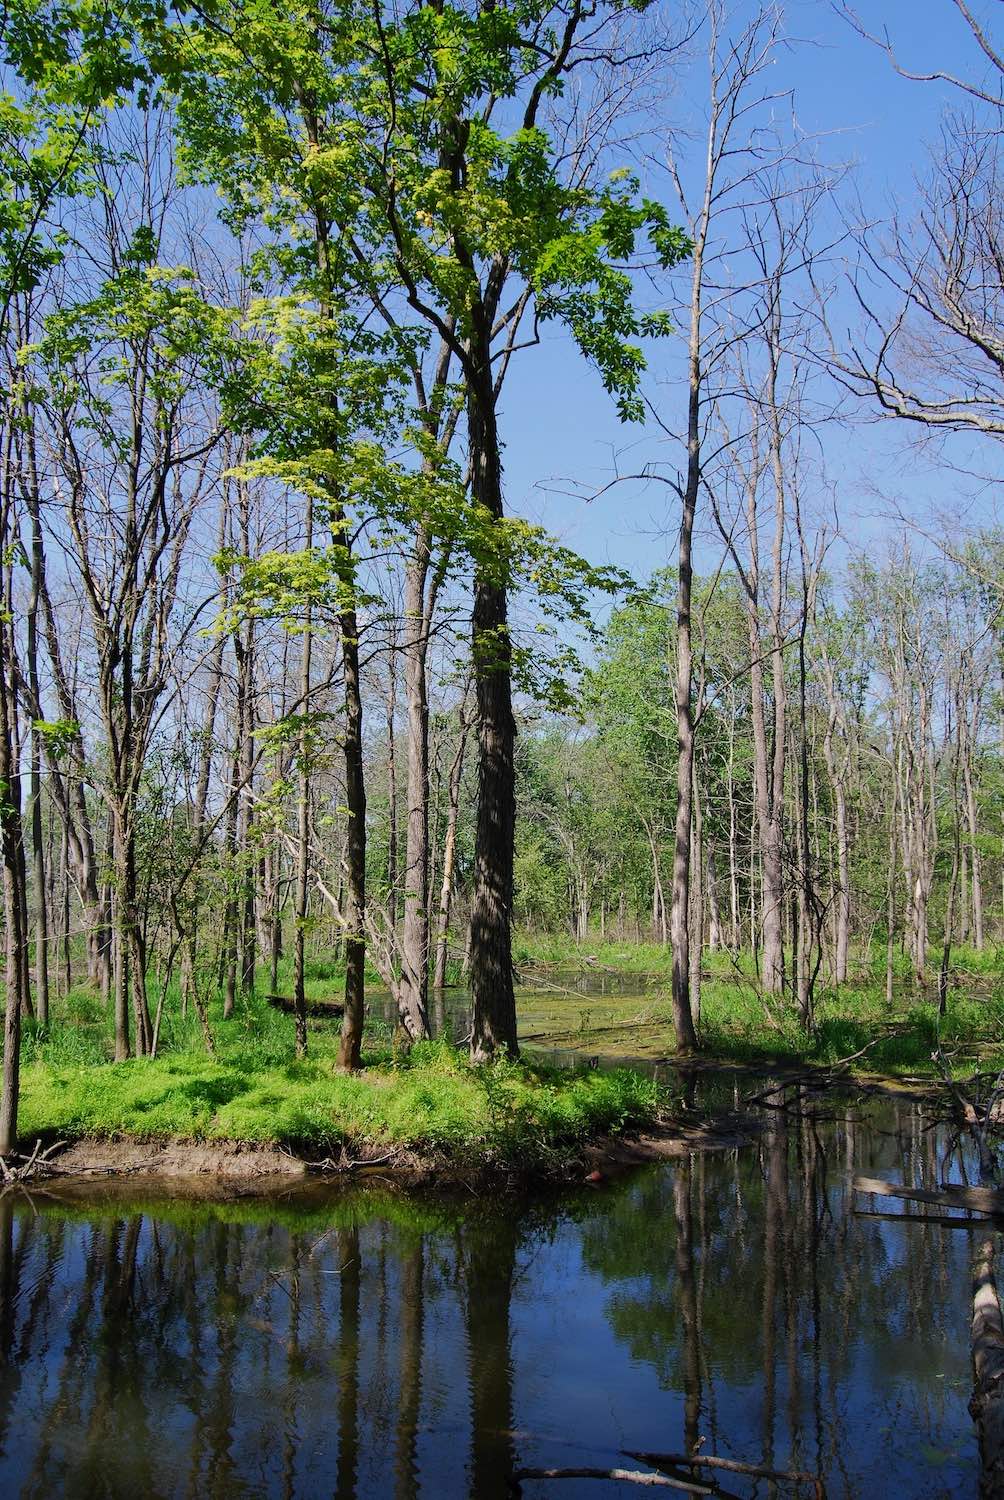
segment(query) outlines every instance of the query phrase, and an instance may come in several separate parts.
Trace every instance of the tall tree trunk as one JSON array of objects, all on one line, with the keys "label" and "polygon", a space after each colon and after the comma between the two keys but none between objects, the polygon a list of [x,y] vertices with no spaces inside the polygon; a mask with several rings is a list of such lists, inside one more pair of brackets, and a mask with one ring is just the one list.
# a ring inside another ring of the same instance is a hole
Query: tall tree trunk
[{"label": "tall tree trunk", "polygon": [[973,945],[977,951],[984,951],[985,941],[982,877],[982,859],[978,841],[979,835],[979,825],[972,757],[972,741],[967,723],[963,728],[964,741],[963,766],[966,817],[971,875],[971,903],[973,930]]},{"label": "tall tree trunk", "polygon": [[[363,750],[363,722],[357,613],[353,604],[343,609],[339,616],[340,643],[342,652],[344,720],[343,738],[347,823],[344,858],[345,876],[345,934],[346,972],[344,994],[344,1010],[339,1053],[339,1067],[348,1072],[359,1068],[364,1019],[364,998],[366,938],[366,799]],[[344,598],[354,598],[355,578],[347,541],[345,516],[337,503],[330,508],[333,541],[341,556],[340,583]]]},{"label": "tall tree trunk", "polygon": [[387,877],[388,895],[387,907],[392,930],[396,931],[399,911],[398,836],[396,744],[397,680],[397,645],[396,630],[392,630],[388,651],[388,681],[386,702],[387,765],[388,821]]},{"label": "tall tree trunk", "polygon": [[69,992],[72,986],[71,908],[70,903],[70,885],[71,881],[69,851],[69,830],[65,819],[62,824],[61,837],[60,878],[61,942],[62,963],[63,967],[62,986],[64,998]]},{"label": "tall tree trunk", "polygon": [[[515,820],[515,725],[511,696],[511,646],[507,616],[507,586],[500,574],[501,560],[491,558],[476,568],[472,625],[472,646],[478,720],[478,804],[470,946],[472,1005],[471,1058],[479,1063],[501,1051],[518,1056],[517,1030],[511,949]],[[473,498],[491,525],[503,518],[501,474],[490,349],[490,331],[483,304],[478,303],[472,316],[472,334],[467,377],[467,415]]]},{"label": "tall tree trunk", "polygon": [[[45,865],[41,787],[41,733],[33,726],[31,736],[30,786],[34,915],[36,1004],[39,1023],[47,1027],[49,1020],[49,968]],[[43,542],[37,490],[33,484],[29,489],[29,504],[31,523],[31,588],[27,617],[27,664],[33,717],[42,719],[38,664],[38,619],[40,602],[43,555]]]},{"label": "tall tree trunk", "polygon": [[698,1046],[691,1007],[689,905],[690,901],[692,809],[694,746],[692,641],[693,535],[701,473],[701,399],[702,395],[701,336],[704,244],[707,228],[711,187],[709,175],[702,229],[694,248],[688,368],[687,477],[681,497],[682,514],[679,534],[675,687],[675,710],[678,745],[676,787],[677,794],[671,897],[672,1009],[677,1050],[686,1053]]},{"label": "tall tree trunk", "polygon": [[741,945],[741,918],[740,909],[737,841],[737,815],[735,791],[735,717],[734,700],[730,704],[728,761],[727,766],[727,788],[729,839],[729,875],[730,947],[736,953]]},{"label": "tall tree trunk", "polygon": [[781,848],[780,807],[775,801],[777,756],[771,756],[766,729],[766,698],[762,660],[763,644],[760,626],[759,599],[759,559],[756,481],[752,478],[747,486],[747,512],[750,557],[747,607],[750,660],[750,687],[754,761],[754,786],[761,861],[760,946],[760,980],[765,991],[774,995],[783,991],[784,977],[783,942],[783,892]]},{"label": "tall tree trunk", "polygon": [[[780,993],[784,986],[784,953],[781,921],[784,897],[783,870],[783,838],[784,782],[787,757],[787,693],[785,676],[783,611],[784,605],[784,561],[786,494],[780,425],[776,391],[779,330],[771,330],[775,334],[770,343],[769,444],[774,487],[774,532],[772,548],[772,587],[770,621],[773,716],[770,804],[767,843],[764,852],[764,984],[769,993]],[[769,911],[776,913],[777,921],[770,919]]]},{"label": "tall tree trunk", "polygon": [[245,627],[245,636],[238,658],[240,672],[244,679],[241,751],[238,767],[238,790],[239,800],[238,841],[242,859],[239,934],[239,984],[241,996],[246,1003],[254,999],[256,964],[256,878],[259,862],[253,858],[254,832],[253,772],[255,735],[257,726],[254,689],[255,655],[254,621],[248,620]]},{"label": "tall tree trunk", "polygon": [[407,811],[400,1003],[403,1023],[414,1040],[428,1035],[429,925],[429,737],[426,669],[429,621],[427,617],[426,591],[430,560],[430,541],[425,526],[419,526],[405,575],[405,609],[404,674],[408,729],[407,742]]},{"label": "tall tree trunk", "polygon": [[[5,965],[6,974],[3,1073],[0,1089],[0,1157],[15,1151],[17,1141],[21,1023],[27,934],[23,921],[23,895],[26,882],[22,835],[20,778],[18,764],[13,752],[13,720],[17,710],[8,621],[0,621],[0,786],[5,790],[0,802],[0,842],[2,846],[5,932],[6,936]],[[8,534],[6,525],[0,535]]]},{"label": "tall tree trunk", "polygon": [[[308,909],[310,803],[312,743],[309,723],[311,711],[311,668],[313,625],[313,610],[308,604],[301,641],[300,688],[299,711],[302,717],[299,741],[299,787],[297,807],[297,840],[295,877],[294,984],[295,1051],[298,1058],[305,1058],[307,1051],[307,1031],[305,985],[305,932]],[[313,500],[308,490],[306,501],[306,549],[309,553],[313,547]]]}]

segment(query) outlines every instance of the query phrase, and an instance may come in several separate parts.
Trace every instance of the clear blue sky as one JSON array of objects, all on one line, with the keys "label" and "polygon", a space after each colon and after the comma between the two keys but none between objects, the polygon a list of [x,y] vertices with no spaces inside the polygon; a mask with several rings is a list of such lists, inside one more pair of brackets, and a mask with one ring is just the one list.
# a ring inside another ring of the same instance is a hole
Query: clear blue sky
[{"label": "clear blue sky", "polygon": [[[623,484],[589,504],[567,492],[601,487],[611,476],[615,449],[622,453],[622,469],[664,454],[653,432],[621,425],[595,374],[582,363],[567,339],[545,328],[543,347],[522,352],[510,371],[502,403],[507,501],[511,510],[540,521],[593,561],[613,561],[643,576],[673,559],[675,516],[668,492]],[[851,186],[869,218],[885,216],[894,200],[910,206],[914,175],[923,169],[928,145],[936,140],[945,105],[961,101],[946,85],[909,82],[897,75],[884,55],[859,37],[826,0],[792,0],[785,9],[787,33],[802,43],[779,57],[779,84],[794,89],[796,116],[803,130],[824,136],[820,154],[834,162],[854,163]],[[831,431],[826,438],[828,472],[837,489],[842,527],[848,540],[876,544],[895,524],[884,516],[885,497],[901,503],[921,521],[965,501],[971,516],[990,519],[994,497],[988,485],[968,485],[917,451],[917,431],[909,424],[871,422]],[[863,19],[874,30],[887,26],[905,66],[921,71],[945,68],[972,74],[980,70],[975,45],[951,0],[862,0]],[[678,95],[667,103],[666,128],[698,117],[703,107],[701,56],[680,78]],[[667,421],[683,422],[683,392],[678,380],[665,373],[673,368],[672,352],[655,348],[652,374]],[[988,471],[995,456],[984,448],[979,462]],[[956,456],[964,464],[972,455],[961,443]],[[994,15],[985,0],[976,13]]]}]

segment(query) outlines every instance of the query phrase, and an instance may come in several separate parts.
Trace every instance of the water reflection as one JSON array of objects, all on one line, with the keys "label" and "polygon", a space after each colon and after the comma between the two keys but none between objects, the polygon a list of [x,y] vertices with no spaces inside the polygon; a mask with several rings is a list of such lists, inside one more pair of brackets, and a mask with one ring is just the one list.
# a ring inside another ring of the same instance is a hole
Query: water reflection
[{"label": "water reflection", "polygon": [[[521,1199],[411,1197],[385,1190],[302,1189],[278,1203],[77,1202],[0,1197],[0,1493],[13,1497],[456,1496],[505,1497],[517,1466],[624,1464],[623,1452],[705,1452],[824,1475],[828,1496],[954,1496],[975,1493],[976,1455],[968,1411],[968,1268],[974,1231],[854,1215],[846,1176],[850,1169],[925,1184],[966,1169],[955,1142],[915,1104],[885,1102],[822,1120],[771,1112],[757,1146],[645,1171],[599,1189]],[[526,1483],[525,1495],[603,1497],[624,1492],[600,1482]],[[730,1474],[722,1494],[798,1494]]]}]

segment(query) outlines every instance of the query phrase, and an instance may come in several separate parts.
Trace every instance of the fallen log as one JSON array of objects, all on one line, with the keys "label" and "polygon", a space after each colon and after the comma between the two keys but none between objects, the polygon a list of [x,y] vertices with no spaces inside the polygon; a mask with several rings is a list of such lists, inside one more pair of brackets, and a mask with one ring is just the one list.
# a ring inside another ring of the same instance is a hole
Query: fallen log
[{"label": "fallen log", "polygon": [[817,1500],[823,1500],[824,1490],[820,1476],[804,1471],[790,1471],[711,1455],[705,1456],[680,1453],[650,1453],[625,1450],[628,1457],[657,1469],[699,1467],[723,1470],[750,1476],[812,1487]]},{"label": "fallen log", "polygon": [[989,1239],[981,1245],[973,1270],[972,1353],[974,1377],[974,1389],[969,1408],[977,1426],[981,1463],[980,1495],[985,1500],[997,1500],[1004,1495],[1004,1326],[994,1273],[994,1245]]},{"label": "fallen log", "polygon": [[944,1184],[938,1189],[908,1188],[902,1185],[859,1175],[852,1177],[852,1186],[855,1191],[917,1202],[970,1209],[985,1213],[1004,1214],[1004,1191],[985,1187]]},{"label": "fallen log", "polygon": [[591,1479],[626,1482],[648,1487],[666,1487],[697,1495],[713,1495],[716,1491],[711,1487],[700,1483],[676,1479],[660,1474],[610,1468],[588,1467],[570,1467],[566,1468],[525,1468],[514,1471],[509,1492],[515,1496],[521,1495],[521,1481],[532,1479]]}]

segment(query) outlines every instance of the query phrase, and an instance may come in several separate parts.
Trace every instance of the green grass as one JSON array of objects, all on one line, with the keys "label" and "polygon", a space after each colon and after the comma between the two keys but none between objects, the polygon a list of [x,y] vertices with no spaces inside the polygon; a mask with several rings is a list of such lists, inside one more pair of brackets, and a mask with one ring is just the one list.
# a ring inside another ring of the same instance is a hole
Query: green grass
[{"label": "green grass", "polygon": [[867,1048],[853,1066],[860,1072],[938,1076],[932,1054],[939,1043],[954,1072],[971,1073],[975,1066],[997,1067],[1004,1061],[1004,991],[997,989],[990,994],[973,994],[957,988],[949,992],[945,1016],[939,1020],[936,1001],[918,996],[907,990],[900,993],[891,1011],[886,1002],[884,984],[849,985],[817,995],[815,1032],[807,1036],[790,1008],[769,1018],[763,999],[748,986],[710,982],[702,986],[702,1035],[706,1051],[712,1056],[748,1063],[767,1063],[778,1060],[828,1067]]},{"label": "green grass", "polygon": [[[566,934],[542,934],[521,932],[513,935],[513,953],[516,966],[531,969],[537,966],[576,971],[586,968],[609,969],[622,973],[669,979],[672,967],[672,953],[668,945],[652,942],[601,940],[597,934],[594,940],[581,943]],[[706,971],[723,975],[752,973],[753,963],[746,952],[736,956],[720,950],[703,956]]]},{"label": "green grass", "polygon": [[363,1071],[350,1077],[336,1072],[337,1027],[325,1020],[310,1024],[310,1055],[303,1062],[294,1060],[292,1019],[258,1001],[227,1022],[212,1014],[218,1056],[207,1056],[196,1026],[179,1021],[161,1056],[116,1064],[107,1060],[104,1017],[91,996],[73,991],[46,1036],[31,1028],[25,1038],[19,1127],[22,1139],[87,1136],[240,1141],[326,1154],[344,1147],[350,1154],[375,1146],[487,1169],[538,1169],[592,1134],[651,1122],[660,1113],[660,1090],[651,1082],[629,1071],[558,1070],[505,1061],[474,1069],[460,1052],[445,1042],[423,1043],[404,1056],[395,1054],[388,1029],[369,1025]]},{"label": "green grass", "polygon": [[[477,1070],[445,1042],[422,1044],[405,1057],[395,1053],[390,1027],[368,1020],[363,1071],[350,1078],[336,1072],[338,1025],[324,1018],[309,1022],[310,1057],[295,1062],[292,1019],[258,999],[224,1023],[218,995],[210,1005],[218,1055],[207,1057],[195,1014],[182,1017],[176,983],[165,997],[159,1058],[111,1062],[111,1021],[99,997],[83,986],[56,1002],[48,1029],[26,1024],[23,1043],[20,1130],[23,1139],[86,1136],[238,1141],[285,1146],[319,1155],[377,1149],[452,1162],[466,1169],[538,1170],[554,1164],[588,1136],[653,1122],[668,1102],[653,1083],[631,1070],[564,1070],[504,1062]],[[859,1072],[936,1076],[931,1054],[939,1038],[957,1074],[1004,1064],[1004,980],[996,957],[959,952],[952,968],[958,978],[939,1026],[935,1003],[901,980],[891,1011],[883,993],[884,952],[875,947],[871,979],[818,994],[816,1031],[806,1036],[789,1006],[769,1005],[749,981],[750,960],[710,955],[702,991],[702,1037],[707,1058],[768,1068],[776,1062],[828,1066],[865,1049],[853,1066]],[[647,986],[597,997],[547,989],[546,972],[537,976],[540,989],[520,997],[525,1029],[583,1053],[664,1056],[673,1050],[669,1000],[669,951],[660,944],[579,944],[560,938],[516,940],[517,963],[581,970],[586,956],[599,968],[647,977]],[[307,990],[311,999],[333,999],[341,992],[339,965],[321,956],[309,964]],[[151,1009],[159,999],[155,980],[150,980]],[[280,989],[292,980],[281,970]]]}]

